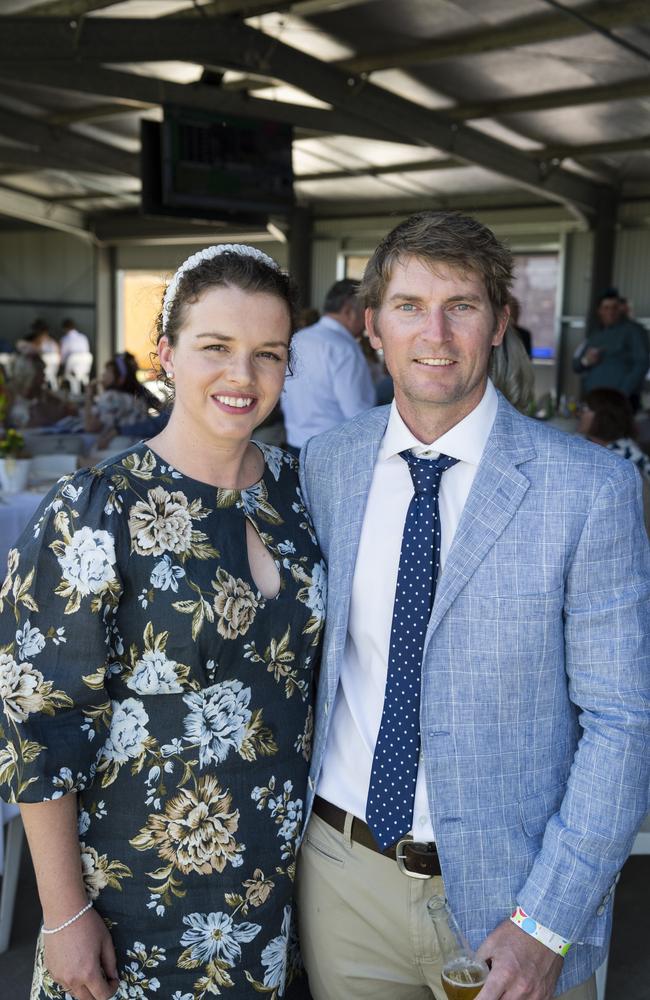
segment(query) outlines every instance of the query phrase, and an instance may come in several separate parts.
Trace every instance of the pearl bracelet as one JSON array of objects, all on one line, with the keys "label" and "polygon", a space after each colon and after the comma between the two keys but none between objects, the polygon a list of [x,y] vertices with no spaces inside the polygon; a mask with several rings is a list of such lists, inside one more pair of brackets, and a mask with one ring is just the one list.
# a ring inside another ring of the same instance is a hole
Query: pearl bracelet
[{"label": "pearl bracelet", "polygon": [[42,927],[41,930],[42,934],[49,935],[54,934],[64,929],[74,923],[90,909],[93,905],[92,901],[89,901],[79,912],[59,926],[49,929]]}]

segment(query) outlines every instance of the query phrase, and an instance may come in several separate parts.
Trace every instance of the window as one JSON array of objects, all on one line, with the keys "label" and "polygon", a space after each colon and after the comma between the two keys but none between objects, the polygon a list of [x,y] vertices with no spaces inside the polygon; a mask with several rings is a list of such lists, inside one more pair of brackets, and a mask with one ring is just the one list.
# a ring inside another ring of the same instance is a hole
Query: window
[{"label": "window", "polygon": [[164,277],[159,273],[136,271],[122,271],[120,277],[120,315],[118,319],[121,336],[121,349],[130,352],[136,357],[139,367],[147,372],[151,367],[151,354],[155,351],[156,339],[155,323],[160,309],[165,286]]},{"label": "window", "polygon": [[556,300],[559,266],[558,256],[554,253],[515,253],[515,276],[513,286],[513,293],[520,305],[520,315],[518,325],[531,331],[532,337],[532,354],[534,360],[554,360],[556,351]]}]

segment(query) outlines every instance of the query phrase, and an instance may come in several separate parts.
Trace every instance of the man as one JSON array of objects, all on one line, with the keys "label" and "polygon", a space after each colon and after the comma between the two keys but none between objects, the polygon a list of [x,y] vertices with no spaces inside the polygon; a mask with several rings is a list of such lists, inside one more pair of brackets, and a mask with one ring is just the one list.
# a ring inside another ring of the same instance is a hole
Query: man
[{"label": "man", "polygon": [[343,279],[335,283],[328,292],[324,304],[324,314],[318,322],[296,333],[291,346],[293,372],[287,378],[281,400],[288,445],[297,450],[312,436],[327,430],[375,405],[375,392],[368,366],[357,340],[364,328],[363,308],[358,298],[359,283],[350,279]]},{"label": "man", "polygon": [[511,255],[483,225],[454,213],[423,213],[406,220],[385,238],[368,264],[362,288],[371,343],[382,348],[396,389],[393,405],[364,414],[306,444],[301,457],[302,486],[328,566],[330,588],[298,891],[301,944],[314,1000],[425,1000],[432,993],[442,1000],[440,957],[425,911],[429,896],[443,893],[473,946],[492,966],[480,1000],[550,1000],[556,990],[566,1000],[595,1000],[593,973],[607,952],[613,886],[647,806],[650,752],[650,553],[642,522],[637,471],[607,451],[527,419],[512,408],[486,378],[491,351],[505,336]]},{"label": "man", "polygon": [[578,349],[573,359],[573,370],[582,375],[582,396],[595,388],[610,388],[618,390],[632,400],[635,410],[639,408],[640,393],[650,364],[650,357],[647,333],[641,325],[629,319],[622,308],[617,289],[609,288],[600,296],[597,309],[599,327],[590,332],[586,340]]},{"label": "man", "polygon": [[62,323],[62,335],[59,346],[62,366],[65,367],[65,364],[70,354],[87,353],[91,352],[88,337],[77,329],[74,320],[67,318]]}]

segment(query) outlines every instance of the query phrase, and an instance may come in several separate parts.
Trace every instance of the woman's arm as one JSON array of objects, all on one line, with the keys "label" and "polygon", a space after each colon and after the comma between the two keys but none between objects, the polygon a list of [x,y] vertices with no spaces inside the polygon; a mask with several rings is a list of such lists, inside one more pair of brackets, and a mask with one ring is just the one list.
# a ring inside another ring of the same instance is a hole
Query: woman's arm
[{"label": "woman's arm", "polygon": [[[56,800],[30,804],[21,804],[20,808],[34,866],[46,929],[57,928],[81,911],[89,903],[82,876],[77,828],[77,808],[76,793],[70,793]],[[56,933],[44,935],[44,963],[53,979],[79,1000],[111,1000],[119,986],[114,948],[106,925],[94,909],[90,909],[77,920]]]}]

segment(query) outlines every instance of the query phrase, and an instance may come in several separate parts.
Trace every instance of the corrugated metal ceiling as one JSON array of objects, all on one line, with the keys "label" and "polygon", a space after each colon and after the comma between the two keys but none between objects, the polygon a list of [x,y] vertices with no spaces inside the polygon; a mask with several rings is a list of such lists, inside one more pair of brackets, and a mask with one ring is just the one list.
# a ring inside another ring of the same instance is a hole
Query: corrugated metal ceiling
[{"label": "corrugated metal ceiling", "polygon": [[[227,99],[249,100],[256,114],[273,105],[310,106],[339,115],[326,133],[323,119],[303,111],[294,147],[297,199],[318,213],[344,209],[376,211],[392,201],[452,205],[455,199],[521,191],[533,202],[546,199],[573,204],[587,219],[603,190],[613,197],[650,196],[650,3],[523,0],[305,0],[295,3],[242,0],[128,0],[109,4],[107,0],[3,0],[0,21],[0,212],[11,215],[10,192],[30,195],[47,210],[48,203],[71,210],[81,226],[91,229],[106,213],[136,213],[139,183],[133,160],[101,172],[101,152],[91,172],[74,139],[81,136],[128,153],[138,152],[140,118],[160,116],[158,105],[136,82],[161,79],[186,86],[188,100],[195,91],[224,111]],[[214,38],[215,60],[206,65],[205,44],[197,47],[188,34],[176,61],[168,45],[157,62],[133,62],[126,44],[144,18],[154,27],[176,14],[179,29],[202,16],[203,39]],[[110,64],[95,56],[86,26],[100,21],[107,33],[118,20]],[[47,40],[56,26],[49,18],[60,18],[62,37],[75,36],[69,59]],[[225,52],[220,40],[237,20],[251,31]],[[102,80],[100,87],[95,71],[105,66],[119,72]],[[302,70],[295,49],[313,58]],[[393,94],[382,117],[381,95]],[[48,125],[48,132],[34,133],[34,122]],[[31,16],[31,34],[19,33]],[[372,137],[393,134],[394,143]],[[336,67],[332,81],[322,72]]]}]

